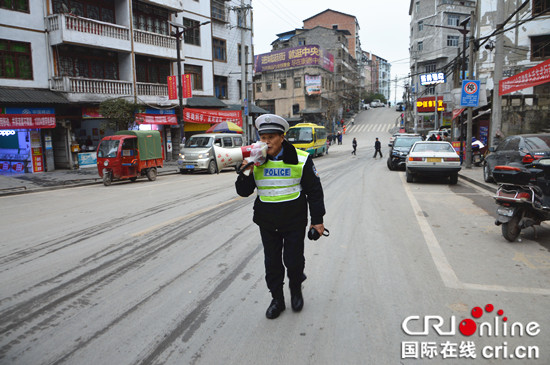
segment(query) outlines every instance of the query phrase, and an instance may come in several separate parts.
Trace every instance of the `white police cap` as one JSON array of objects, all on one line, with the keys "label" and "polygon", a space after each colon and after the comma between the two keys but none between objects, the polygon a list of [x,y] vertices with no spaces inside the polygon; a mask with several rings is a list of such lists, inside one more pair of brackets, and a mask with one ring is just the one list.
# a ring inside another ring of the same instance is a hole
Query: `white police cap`
[{"label": "white police cap", "polygon": [[273,114],[263,114],[255,120],[255,125],[258,130],[259,134],[270,133],[285,133],[289,130],[289,125],[287,121],[283,118],[277,115]]}]

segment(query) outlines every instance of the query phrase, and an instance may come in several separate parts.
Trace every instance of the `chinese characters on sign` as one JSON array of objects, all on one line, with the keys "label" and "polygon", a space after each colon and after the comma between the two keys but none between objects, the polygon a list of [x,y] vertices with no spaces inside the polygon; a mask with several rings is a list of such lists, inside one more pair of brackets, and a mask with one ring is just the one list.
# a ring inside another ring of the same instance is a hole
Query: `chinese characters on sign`
[{"label": "chinese characters on sign", "polygon": [[[183,88],[182,98],[192,98],[192,74],[183,74],[182,77],[182,90]],[[177,76],[167,76],[168,98],[170,100],[174,100],[178,98]]]},{"label": "chinese characters on sign", "polygon": [[430,73],[428,74],[424,74],[420,75],[420,83],[422,86],[429,85],[437,84],[441,83],[445,83],[445,74],[443,73]]},{"label": "chinese characters on sign", "polygon": [[[435,97],[425,97],[423,98],[418,98],[417,103],[417,111],[420,112],[435,112],[435,103],[436,105]],[[442,96],[437,98],[437,103],[438,111],[445,111],[446,105],[446,103],[443,103],[443,98]]]},{"label": "chinese characters on sign", "polygon": [[215,124],[223,122],[233,122],[242,128],[242,118],[240,109],[236,111],[222,110],[194,109],[193,108],[184,108],[183,118],[185,122],[207,124]]},{"label": "chinese characters on sign", "polygon": [[500,81],[499,86],[499,95],[507,94],[519,90],[539,85],[545,83],[550,82],[550,59],[549,59],[529,69],[518,74]]},{"label": "chinese characters on sign", "polygon": [[326,71],[334,72],[334,56],[317,45],[310,45],[306,46],[301,46],[255,56],[254,69],[255,72],[271,71],[301,66],[312,65],[317,65],[323,67]]}]

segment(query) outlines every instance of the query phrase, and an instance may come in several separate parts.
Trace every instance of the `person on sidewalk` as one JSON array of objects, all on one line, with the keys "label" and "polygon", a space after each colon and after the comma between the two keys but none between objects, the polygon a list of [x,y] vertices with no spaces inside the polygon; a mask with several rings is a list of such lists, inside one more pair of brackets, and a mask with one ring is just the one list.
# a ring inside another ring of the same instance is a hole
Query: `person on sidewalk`
[{"label": "person on sidewalk", "polygon": [[351,153],[351,154],[356,155],[356,153],[357,143],[356,138],[353,138],[352,144],[353,150]]},{"label": "person on sidewalk", "polygon": [[376,158],[377,154],[380,154],[380,158],[384,157],[382,155],[381,148],[381,144],[378,138],[376,138],[374,148],[375,148],[375,152],[373,158]]},{"label": "person on sidewalk", "polygon": [[[285,268],[289,281],[292,309],[297,312],[302,310],[304,303],[302,292],[302,282],[307,278],[304,274],[305,261],[304,254],[304,242],[308,220],[308,206],[311,220],[310,229],[314,229],[321,235],[324,231],[323,216],[325,215],[324,196],[322,185],[311,156],[306,152],[297,149],[285,139],[284,135],[290,127],[284,118],[273,114],[263,114],[254,121],[261,140],[267,144],[267,160],[259,166],[252,165],[240,173],[235,184],[238,195],[248,198],[257,188],[257,196],[255,200],[253,220],[259,227],[264,250],[265,280],[273,298],[266,312],[267,319],[276,319],[286,308],[283,291],[284,284]],[[241,169],[249,162],[245,159]]]}]

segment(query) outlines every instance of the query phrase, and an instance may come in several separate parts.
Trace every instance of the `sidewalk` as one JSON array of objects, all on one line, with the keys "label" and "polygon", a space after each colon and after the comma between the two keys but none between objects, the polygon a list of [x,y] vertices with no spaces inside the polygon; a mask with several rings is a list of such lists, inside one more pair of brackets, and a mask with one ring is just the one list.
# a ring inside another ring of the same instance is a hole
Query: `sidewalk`
[{"label": "sidewalk", "polygon": [[[51,172],[35,173],[12,173],[0,171],[0,196],[21,194],[31,192],[59,189],[63,188],[103,183],[95,167],[90,167],[77,170],[56,170]],[[164,167],[158,169],[158,175],[174,174],[179,173],[176,161],[164,161]]]},{"label": "sidewalk", "polygon": [[483,174],[483,167],[480,167],[472,165],[471,169],[467,169],[463,164],[462,168],[459,173],[459,179],[463,179],[478,186],[487,190],[493,193],[495,193],[497,189],[497,185],[493,183],[488,183],[484,181]]}]

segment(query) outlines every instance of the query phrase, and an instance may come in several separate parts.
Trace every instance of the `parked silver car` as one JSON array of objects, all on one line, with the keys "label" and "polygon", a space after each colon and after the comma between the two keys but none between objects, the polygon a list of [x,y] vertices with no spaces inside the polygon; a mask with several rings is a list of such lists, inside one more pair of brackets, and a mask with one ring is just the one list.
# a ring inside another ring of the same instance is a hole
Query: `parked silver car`
[{"label": "parked silver car", "polygon": [[[242,135],[229,133],[208,133],[204,134],[199,134],[191,136],[186,142],[180,152],[179,158],[177,162],[181,173],[183,173],[200,170],[205,170],[212,175],[217,172],[217,166],[213,146],[228,148],[238,148],[242,147],[243,143]],[[236,163],[228,166],[235,167]]]}]

